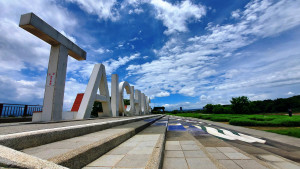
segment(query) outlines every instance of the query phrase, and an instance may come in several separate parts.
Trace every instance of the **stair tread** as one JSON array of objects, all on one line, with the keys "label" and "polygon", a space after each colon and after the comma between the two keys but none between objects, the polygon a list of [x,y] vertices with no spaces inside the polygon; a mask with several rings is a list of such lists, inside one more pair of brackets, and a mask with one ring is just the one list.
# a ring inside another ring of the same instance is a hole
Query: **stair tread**
[{"label": "stair tread", "polygon": [[60,155],[65,154],[73,150],[75,150],[81,147],[87,146],[94,143],[99,141],[109,139],[107,138],[112,137],[121,133],[128,132],[134,128],[136,128],[146,123],[143,119],[142,121],[135,122],[115,127],[100,131],[68,139],[55,142],[35,147],[29,148],[22,150],[22,152],[44,159],[50,159]]},{"label": "stair tread", "polygon": [[[164,138],[166,133],[166,129],[168,118],[163,118],[153,123],[153,124],[134,136],[105,154],[96,160],[86,166],[85,169],[96,167],[106,167],[129,168],[144,168],[148,165],[155,163],[157,163],[158,166],[161,159],[162,152],[164,141],[159,141]],[[161,149],[161,151],[156,153],[155,152],[156,149]]]}]

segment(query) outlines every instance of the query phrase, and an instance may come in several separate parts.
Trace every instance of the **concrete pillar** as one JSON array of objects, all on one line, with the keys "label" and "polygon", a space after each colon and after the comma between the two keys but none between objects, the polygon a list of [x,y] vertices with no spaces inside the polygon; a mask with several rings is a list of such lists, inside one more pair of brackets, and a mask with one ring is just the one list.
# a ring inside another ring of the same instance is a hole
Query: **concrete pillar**
[{"label": "concrete pillar", "polygon": [[146,106],[147,114],[150,114],[151,110],[151,108],[149,104],[150,104],[150,99],[147,95],[146,97]]},{"label": "concrete pillar", "polygon": [[146,103],[145,94],[143,93],[141,93],[141,109],[142,115],[145,115],[146,111]]},{"label": "concrete pillar", "polygon": [[113,117],[115,117],[119,116],[119,88],[118,75],[116,74],[112,74],[111,79],[111,103],[112,113]]},{"label": "concrete pillar", "polygon": [[136,115],[141,115],[141,92],[139,90],[135,90],[135,105]]},{"label": "concrete pillar", "polygon": [[47,77],[44,96],[43,110],[42,117],[42,121],[49,121],[53,120],[54,121],[61,120],[62,118],[62,113],[64,94],[65,83],[67,66],[68,52],[67,48],[63,45],[59,45],[55,46],[51,46],[50,56],[49,61],[48,68]]},{"label": "concrete pillar", "polygon": [[134,93],[135,95],[134,90],[134,86],[131,86],[130,88],[131,92],[130,97],[130,110],[129,111],[131,115],[135,115],[136,114],[135,105]]}]

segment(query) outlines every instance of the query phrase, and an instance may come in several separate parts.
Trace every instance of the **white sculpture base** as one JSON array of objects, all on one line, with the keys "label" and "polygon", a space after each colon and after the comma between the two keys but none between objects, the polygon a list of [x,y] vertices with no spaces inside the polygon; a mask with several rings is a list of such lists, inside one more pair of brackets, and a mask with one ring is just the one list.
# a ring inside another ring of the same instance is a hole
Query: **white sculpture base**
[{"label": "white sculpture base", "polygon": [[66,111],[68,112],[63,112],[62,115],[62,120],[72,120],[76,119],[77,113],[79,112],[71,111]]},{"label": "white sculpture base", "polygon": [[42,121],[42,112],[33,112],[32,118],[32,122],[38,122]]}]

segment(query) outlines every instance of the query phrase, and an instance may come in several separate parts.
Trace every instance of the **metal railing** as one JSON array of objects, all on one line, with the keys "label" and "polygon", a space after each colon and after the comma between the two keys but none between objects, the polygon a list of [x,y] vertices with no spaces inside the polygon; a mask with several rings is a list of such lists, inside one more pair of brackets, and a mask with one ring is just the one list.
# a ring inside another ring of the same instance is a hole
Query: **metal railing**
[{"label": "metal railing", "polygon": [[12,104],[0,103],[0,117],[10,117],[27,116],[32,116],[33,112],[41,112],[42,110],[42,106],[40,105],[30,105],[16,104]]}]

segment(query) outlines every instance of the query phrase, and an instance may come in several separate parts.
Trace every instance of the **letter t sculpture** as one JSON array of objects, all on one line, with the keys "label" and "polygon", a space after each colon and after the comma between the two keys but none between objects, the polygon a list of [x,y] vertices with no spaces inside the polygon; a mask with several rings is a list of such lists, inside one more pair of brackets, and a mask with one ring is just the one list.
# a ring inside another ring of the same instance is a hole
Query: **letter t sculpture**
[{"label": "letter t sculpture", "polygon": [[33,13],[28,13],[21,16],[19,26],[24,29],[41,39],[50,44],[51,46],[50,56],[49,60],[47,77],[44,96],[43,110],[42,115],[41,121],[57,121],[62,119],[62,113],[64,93],[67,66],[68,54],[77,60],[86,60],[86,52],[79,47],[64,36],[56,30]]}]

